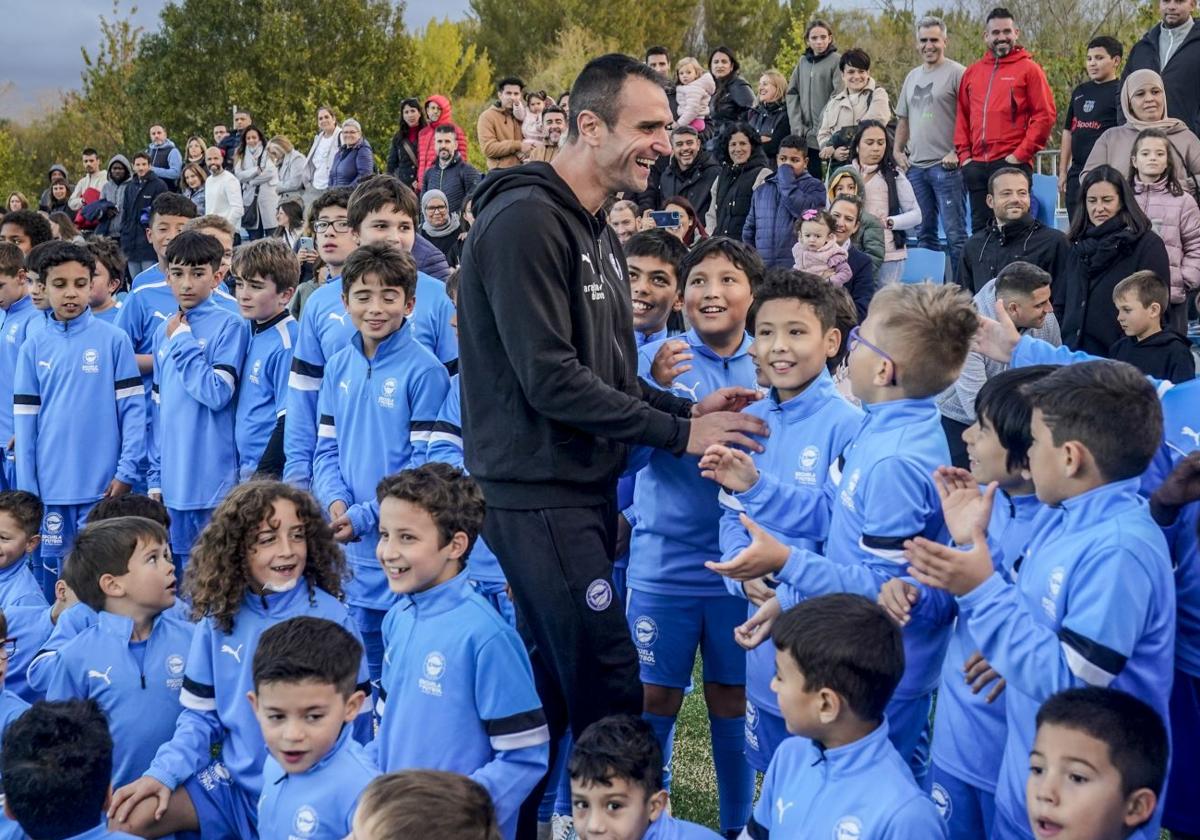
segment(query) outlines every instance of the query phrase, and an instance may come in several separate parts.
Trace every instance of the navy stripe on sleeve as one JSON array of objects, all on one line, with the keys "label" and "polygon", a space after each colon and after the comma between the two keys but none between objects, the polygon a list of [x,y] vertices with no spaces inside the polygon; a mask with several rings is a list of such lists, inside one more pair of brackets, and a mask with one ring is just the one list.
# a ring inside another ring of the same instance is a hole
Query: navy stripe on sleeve
[{"label": "navy stripe on sleeve", "polygon": [[[439,420],[430,425],[430,430],[436,433],[442,433],[461,437],[462,431],[460,426],[444,421]],[[416,427],[415,423],[411,426]]]},{"label": "navy stripe on sleeve", "polygon": [[15,405],[32,405],[36,406],[41,404],[41,400],[39,395],[14,394],[13,401]]},{"label": "navy stripe on sleeve", "polygon": [[860,539],[860,547],[869,552],[883,559],[898,563],[904,563],[904,543],[919,536],[918,532],[917,534],[894,537],[863,534]]},{"label": "navy stripe on sleeve", "polygon": [[506,735],[531,730],[546,724],[546,719],[542,709],[538,708],[499,719],[487,720],[483,721],[488,736]]},{"label": "navy stripe on sleeve", "polygon": [[135,387],[140,390],[143,386],[142,379],[139,377],[133,377],[129,378],[116,380],[113,387],[117,390],[131,387]]},{"label": "navy stripe on sleeve", "polygon": [[1120,653],[1074,631],[1064,627],[1057,632],[1070,669],[1077,677],[1089,685],[1107,688],[1126,665],[1127,657]]},{"label": "navy stripe on sleeve", "polygon": [[324,366],[310,363],[294,356],[292,360],[291,371],[305,376],[318,379],[323,378],[324,370]]},{"label": "navy stripe on sleeve", "polygon": [[758,823],[752,815],[745,829],[746,834],[753,840],[769,840],[770,834],[769,829]]}]

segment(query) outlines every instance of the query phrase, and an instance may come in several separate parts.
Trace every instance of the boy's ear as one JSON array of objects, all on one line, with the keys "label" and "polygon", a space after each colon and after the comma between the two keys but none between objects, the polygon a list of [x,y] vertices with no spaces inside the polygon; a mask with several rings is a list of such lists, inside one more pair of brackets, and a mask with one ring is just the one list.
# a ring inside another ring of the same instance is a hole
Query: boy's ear
[{"label": "boy's ear", "polygon": [[41,540],[41,536],[39,532],[29,537],[26,542],[26,553],[32,553],[39,547]]},{"label": "boy's ear", "polygon": [[253,711],[257,714],[258,708],[257,696],[255,691],[252,690],[247,692],[246,697],[250,704]]},{"label": "boy's ear", "polygon": [[1163,312],[1161,304],[1156,301],[1150,304],[1147,310],[1154,318],[1161,319]]},{"label": "boy's ear", "polygon": [[897,384],[896,381],[894,364],[889,360],[879,356],[873,384],[879,387],[888,387]]},{"label": "boy's ear", "polygon": [[666,790],[661,790],[649,797],[649,801],[650,822],[654,824],[666,811],[669,800],[669,795]]},{"label": "boy's ear", "polygon": [[682,310],[683,306],[683,295],[681,291],[677,292],[676,296],[672,303],[671,310],[673,312],[678,312]]},{"label": "boy's ear", "polygon": [[469,540],[468,535],[462,531],[457,531],[452,536],[449,545],[451,552],[451,556],[455,559],[462,559],[468,550]]},{"label": "boy's ear", "polygon": [[840,717],[843,701],[839,694],[828,687],[824,687],[818,690],[819,702],[818,714],[821,722],[825,724],[833,723]]},{"label": "boy's ear", "polygon": [[344,723],[351,723],[356,719],[366,699],[365,691],[360,690],[356,690],[347,700],[346,708],[344,718]]},{"label": "boy's ear", "polygon": [[1066,477],[1071,478],[1078,478],[1085,467],[1086,461],[1091,459],[1091,455],[1084,445],[1078,441],[1071,440],[1064,443],[1062,448],[1064,453]]},{"label": "boy's ear", "polygon": [[416,299],[415,290],[413,296],[406,296],[405,317],[411,316],[415,306]]},{"label": "boy's ear", "polygon": [[296,291],[296,287],[291,287],[279,293],[280,299],[280,303],[285,307],[290,303],[293,298]]},{"label": "boy's ear", "polygon": [[1124,819],[1124,824],[1130,828],[1134,828],[1147,822],[1152,817],[1157,806],[1158,796],[1149,788],[1140,788],[1132,792],[1126,799]]},{"label": "boy's ear", "polygon": [[100,590],[105,596],[116,597],[120,597],[125,593],[122,584],[110,573],[105,573],[100,576],[97,583]]},{"label": "boy's ear", "polygon": [[840,329],[833,327],[827,331],[824,339],[825,343],[825,354],[827,358],[832,358],[837,355],[842,343],[842,335]]}]

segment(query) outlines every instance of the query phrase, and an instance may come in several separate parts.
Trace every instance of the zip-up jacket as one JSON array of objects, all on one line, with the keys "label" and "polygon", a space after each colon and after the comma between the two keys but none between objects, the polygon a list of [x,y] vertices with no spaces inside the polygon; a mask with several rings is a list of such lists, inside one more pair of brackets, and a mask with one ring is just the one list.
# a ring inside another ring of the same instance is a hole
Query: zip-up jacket
[{"label": "zip-up jacket", "polygon": [[946,826],[930,798],[916,785],[908,768],[889,741],[887,721],[859,741],[829,750],[806,738],[788,738],[779,745],[764,778],[761,793],[745,833],[754,840],[802,838],[833,838],[837,840],[939,840],[947,836]]},{"label": "zip-up jacket", "polygon": [[[427,453],[427,461],[439,461],[464,469],[459,374],[450,377],[447,393],[430,436]],[[488,590],[504,586],[506,580],[497,557],[484,540],[482,534],[477,537],[467,562],[467,569],[470,579],[483,585]]]},{"label": "zip-up jacket", "polygon": [[[1041,510],[1034,518],[1015,586],[996,573],[971,592],[957,599],[959,610],[984,657],[1006,679],[1007,737],[996,796],[997,824],[1026,826],[1025,787],[1038,707],[1054,693],[1083,684],[1118,689],[1143,699],[1168,722],[1169,679],[1174,663],[1176,604],[1167,544],[1139,494],[1137,478],[1107,484]],[[1158,837],[1159,814],[1133,836],[1147,840]]]},{"label": "zip-up jacket", "polygon": [[234,427],[239,466],[239,478],[244,481],[255,473],[273,435],[286,416],[288,381],[298,325],[289,312],[285,311],[263,323],[250,323],[251,338],[239,379]]},{"label": "zip-up jacket", "polygon": [[127,336],[119,329],[93,317],[89,309],[68,322],[50,318],[22,347],[14,384],[13,408],[16,422],[17,487],[40,496],[44,503],[55,505],[85,504],[99,500],[114,477],[131,485],[136,480],[138,463],[145,453],[145,409],[133,348]]},{"label": "zip-up jacket", "polygon": [[[146,773],[172,790],[211,762],[213,744],[221,744],[221,762],[231,774],[232,780],[255,799],[261,794],[263,765],[268,754],[258,721],[245,695],[254,688],[251,663],[261,634],[271,626],[299,615],[331,619],[362,640],[345,605],[323,590],[311,589],[307,580],[288,592],[259,595],[247,591],[230,633],[223,632],[210,617],[203,618],[195,628],[188,654],[180,698],[183,708],[170,741],[160,747]],[[358,688],[371,693],[365,658],[360,667]],[[369,721],[369,703],[365,703],[359,721]]]},{"label": "zip-up jacket", "polygon": [[445,195],[449,214],[461,212],[467,197],[478,183],[482,176],[480,172],[457,154],[443,167],[435,155],[433,163],[424,172],[422,178],[422,193],[434,189],[442,191]]},{"label": "zip-up jacket", "polygon": [[352,833],[351,826],[354,812],[361,792],[379,772],[368,757],[366,750],[351,737],[351,726],[344,726],[331,750],[307,771],[297,774],[287,774],[273,756],[267,756],[263,773],[263,791],[258,803],[258,831],[261,838],[272,840],[301,836],[306,840],[341,840]]},{"label": "zip-up jacket", "polygon": [[664,812],[658,819],[651,823],[646,831],[642,836],[642,840],[719,840],[720,836],[711,830],[698,824],[678,819]]},{"label": "zip-up jacket", "polygon": [[525,509],[603,504],[612,498],[630,444],[645,444],[682,454],[687,444],[691,403],[648,388],[638,378],[628,277],[623,253],[603,214],[590,214],[549,164],[531,163],[509,171],[493,173],[480,184],[474,203],[477,221],[463,251],[459,300],[463,427],[466,464],[494,507]]},{"label": "zip-up jacket", "polygon": [[44,683],[35,687],[27,675],[38,654],[45,646],[56,626],[51,620],[49,605],[25,605],[5,608],[4,614],[8,624],[8,633],[19,640],[16,652],[9,660],[4,687],[30,703],[43,698],[45,687]]},{"label": "zip-up jacket", "polygon": [[805,138],[809,149],[818,149],[817,132],[824,107],[834,93],[844,86],[839,68],[840,54],[832,43],[822,55],[816,55],[811,48],[806,49],[794,68],[785,95],[791,132]]},{"label": "zip-up jacket", "polygon": [[14,303],[0,315],[0,411],[0,446],[5,446],[14,435],[13,386],[20,350],[30,333],[41,328],[46,319],[42,311],[37,309],[27,295]]},{"label": "zip-up jacket", "polygon": [[414,338],[413,326],[407,322],[380,344],[370,360],[364,354],[361,334],[355,333],[349,345],[333,356],[327,367],[318,398],[319,422],[313,466],[313,492],[326,511],[335,500],[345,502],[358,541],[347,547],[346,555],[355,575],[346,585],[349,603],[385,610],[395,601],[375,554],[378,520],[376,489],[380,477],[425,463],[428,444],[448,388],[449,377],[440,361]]},{"label": "zip-up jacket", "polygon": [[188,312],[186,323],[179,326],[171,337],[166,336],[166,322],[156,330],[152,347],[154,357],[149,487],[161,491],[164,504],[173,509],[188,510],[215,508],[237,481],[237,455],[234,440],[235,395],[238,375],[246,355],[249,333],[244,320],[223,309],[210,297]]},{"label": "zip-up jacket", "polygon": [[25,556],[8,567],[0,569],[0,610],[6,610],[16,606],[47,606],[45,596],[33,574]]},{"label": "zip-up jacket", "polygon": [[825,188],[821,181],[805,171],[797,176],[789,166],[783,166],[763,181],[752,193],[749,212],[741,234],[741,240],[754,246],[768,267],[791,268],[794,262],[791,249],[797,243],[796,224],[806,210],[823,209],[827,206]]},{"label": "zip-up jacket", "polygon": [[1043,70],[1023,47],[1016,45],[1007,56],[997,58],[990,52],[965,70],[959,88],[954,143],[960,161],[989,162],[1014,154],[1022,163],[1031,164],[1036,154],[1045,147],[1056,120],[1056,110],[1052,92]]},{"label": "zip-up jacket", "polygon": [[[22,714],[29,708],[30,704],[16,695],[11,690],[4,690],[0,695],[0,744],[3,739],[3,733],[11,722]],[[0,840],[27,840],[27,836],[18,823],[6,815],[0,809]]]},{"label": "zip-up jacket", "polygon": [[[154,335],[158,327],[179,310],[178,304],[160,269],[156,264],[137,276],[154,278],[133,289],[126,297],[116,317],[116,325],[128,334],[132,342],[135,354],[150,355]],[[146,411],[149,419],[153,378],[152,371],[140,375],[144,387]]]},{"label": "zip-up jacket", "polygon": [[[339,276],[327,282],[311,295],[302,312],[293,355],[286,402],[288,420],[285,429],[284,447],[286,460],[284,480],[307,487],[312,481],[312,465],[317,439],[317,402],[326,364],[339,351],[346,347],[356,331],[342,301],[342,284]],[[415,339],[445,364],[458,359],[458,342],[451,324],[455,308],[446,293],[444,283],[418,271],[414,310],[407,322]]]},{"label": "zip-up jacket", "polygon": [[957,276],[959,284],[975,295],[1007,265],[1018,260],[1031,263],[1050,273],[1052,278],[1052,296],[1056,309],[1056,316],[1061,321],[1062,309],[1065,304],[1067,271],[1070,260],[1070,244],[1063,232],[1047,227],[1027,214],[1017,220],[998,226],[993,221],[985,229],[975,232],[964,245]]},{"label": "zip-up jacket", "polygon": [[145,642],[132,643],[133,621],[127,617],[101,610],[97,623],[83,631],[58,651],[46,693],[46,700],[94,699],[107,717],[114,744],[112,785],[116,788],[139,779],[150,765],[159,747],[172,739],[181,710],[180,693],[194,627],[165,611],[157,617]]},{"label": "zip-up jacket", "polygon": [[[630,539],[629,587],[644,592],[669,595],[726,596],[722,577],[703,566],[706,560],[718,560],[720,507],[716,498],[720,487],[700,475],[698,456],[678,457],[667,451],[651,450],[647,466],[638,474],[634,497],[637,524]],[[692,354],[692,369],[674,379],[670,391],[697,402],[720,388],[730,386],[755,387],[754,362],[748,351],[753,339],[746,334],[735,353],[724,358],[707,346],[693,328],[682,337]],[[656,352],[668,338],[644,346],[638,351],[639,375],[651,385],[650,370]]]},{"label": "zip-up jacket", "polygon": [[[743,512],[785,544],[819,551],[824,541],[798,533],[792,514],[792,500],[798,489],[801,493],[825,486],[829,469],[851,441],[863,419],[862,412],[840,397],[829,373],[823,370],[799,395],[781,403],[774,388],[766,398],[745,408],[745,412],[762,418],[770,430],[763,453],[749,453],[760,475],[755,484],[739,494],[721,490],[718,496],[721,508],[720,545],[722,562],[730,560],[750,544],[750,537],[738,516]],[[754,705],[781,717],[777,696],[769,687],[775,672],[775,645],[768,639],[747,653],[746,692]],[[745,598],[741,582],[725,579],[728,590]],[[786,598],[791,592],[787,590],[778,597]],[[750,615],[758,608],[749,605]]]},{"label": "zip-up jacket", "polygon": [[385,649],[379,708],[381,720],[375,746],[378,766],[383,773],[408,768],[435,769],[463,773],[482,785],[492,796],[503,833],[508,840],[514,837],[518,808],[547,769],[550,736],[526,651],[515,631],[471,586],[466,573],[425,591],[402,596],[383,621]]}]

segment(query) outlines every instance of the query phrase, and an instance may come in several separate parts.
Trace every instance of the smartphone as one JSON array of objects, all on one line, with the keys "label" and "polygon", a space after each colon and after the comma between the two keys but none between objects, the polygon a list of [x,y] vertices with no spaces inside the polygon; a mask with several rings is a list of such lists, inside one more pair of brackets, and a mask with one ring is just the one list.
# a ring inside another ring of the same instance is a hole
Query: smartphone
[{"label": "smartphone", "polygon": [[676,228],[680,227],[681,217],[680,211],[651,211],[651,217],[656,227],[661,228]]},{"label": "smartphone", "polygon": [[315,250],[313,237],[303,236],[298,241],[298,250],[307,250],[311,251]]}]

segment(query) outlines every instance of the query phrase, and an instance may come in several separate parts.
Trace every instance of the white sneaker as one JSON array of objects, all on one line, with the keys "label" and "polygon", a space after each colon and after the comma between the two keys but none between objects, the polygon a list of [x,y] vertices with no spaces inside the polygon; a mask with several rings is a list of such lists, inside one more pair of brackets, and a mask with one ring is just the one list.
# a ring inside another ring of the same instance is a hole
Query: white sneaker
[{"label": "white sneaker", "polygon": [[551,816],[551,834],[552,840],[577,840],[577,836],[573,823],[572,816],[556,815]]}]

